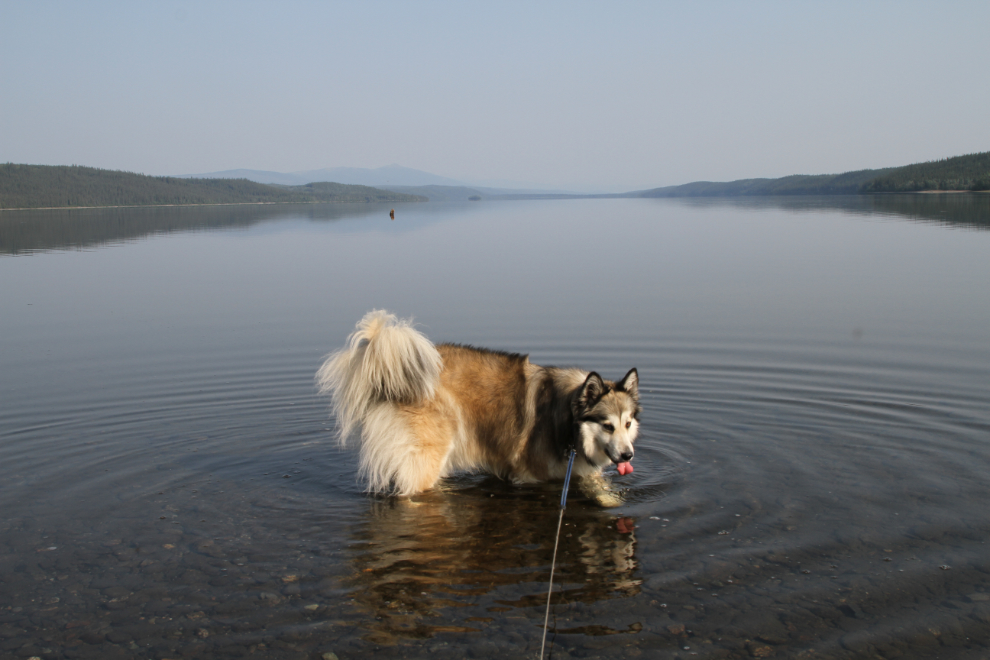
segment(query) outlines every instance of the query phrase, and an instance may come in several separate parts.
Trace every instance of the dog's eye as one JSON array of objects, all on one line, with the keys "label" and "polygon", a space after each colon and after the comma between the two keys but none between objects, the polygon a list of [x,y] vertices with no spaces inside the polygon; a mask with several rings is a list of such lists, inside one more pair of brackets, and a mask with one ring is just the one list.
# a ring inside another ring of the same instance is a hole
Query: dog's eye
[{"label": "dog's eye", "polygon": [[609,433],[610,433],[614,432],[615,428],[614,427],[611,423],[604,423],[603,425],[602,423],[602,428]]},{"label": "dog's eye", "polygon": [[625,425],[625,428],[628,429],[631,427],[631,421],[627,421]]}]

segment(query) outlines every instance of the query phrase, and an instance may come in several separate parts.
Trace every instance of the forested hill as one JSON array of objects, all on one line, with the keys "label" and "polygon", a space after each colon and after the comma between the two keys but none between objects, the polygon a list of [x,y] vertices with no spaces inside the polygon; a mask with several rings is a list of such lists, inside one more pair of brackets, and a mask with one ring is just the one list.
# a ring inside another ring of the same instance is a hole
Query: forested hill
[{"label": "forested hill", "polygon": [[945,190],[990,191],[990,152],[985,152],[894,168],[857,171],[831,175],[794,175],[776,179],[748,179],[729,182],[699,182],[642,191],[631,195],[642,197],[701,197],[779,195],[854,194],[889,192],[911,192]]},{"label": "forested hill", "polygon": [[48,166],[11,164],[0,164],[0,209],[218,204],[258,203],[384,202],[427,201],[423,197],[383,190],[367,186],[330,183],[313,183],[297,186],[266,185],[243,179],[184,179],[169,177],[158,177],[79,166]]},{"label": "forested hill", "polygon": [[900,167],[886,171],[864,185],[862,192],[905,192],[931,190],[990,190],[990,151]]}]

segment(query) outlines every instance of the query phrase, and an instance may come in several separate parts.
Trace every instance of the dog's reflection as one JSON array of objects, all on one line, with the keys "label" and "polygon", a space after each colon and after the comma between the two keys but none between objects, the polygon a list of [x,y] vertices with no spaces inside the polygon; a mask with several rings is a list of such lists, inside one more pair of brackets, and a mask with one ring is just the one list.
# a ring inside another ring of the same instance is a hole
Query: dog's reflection
[{"label": "dog's reflection", "polygon": [[[491,480],[467,487],[438,489],[406,499],[373,500],[371,514],[354,535],[352,596],[369,614],[370,638],[385,644],[395,637],[428,637],[437,632],[473,631],[477,623],[519,608],[533,608],[534,619],[546,602],[549,573],[559,514],[558,494],[551,486],[512,488]],[[616,516],[576,497],[568,503],[560,533],[554,584],[554,602],[589,602],[637,594],[639,589],[633,519]],[[465,608],[459,616],[444,608]]]}]

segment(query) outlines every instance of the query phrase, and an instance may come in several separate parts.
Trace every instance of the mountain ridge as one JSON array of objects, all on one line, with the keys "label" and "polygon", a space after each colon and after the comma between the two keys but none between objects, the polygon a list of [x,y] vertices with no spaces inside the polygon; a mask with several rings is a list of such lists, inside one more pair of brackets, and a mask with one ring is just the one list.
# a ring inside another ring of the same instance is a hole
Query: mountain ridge
[{"label": "mountain ridge", "polygon": [[246,179],[260,183],[286,185],[304,185],[310,183],[330,181],[343,184],[379,187],[388,185],[399,186],[423,186],[432,185],[455,186],[467,186],[464,182],[396,164],[375,168],[338,167],[296,171],[288,173],[246,169],[238,169],[200,174],[178,175],[174,178]]}]

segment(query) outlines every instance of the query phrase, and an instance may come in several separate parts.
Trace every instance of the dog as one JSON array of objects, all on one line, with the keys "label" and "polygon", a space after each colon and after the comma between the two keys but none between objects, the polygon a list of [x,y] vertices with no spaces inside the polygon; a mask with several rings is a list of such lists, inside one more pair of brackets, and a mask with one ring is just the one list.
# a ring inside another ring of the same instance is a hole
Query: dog
[{"label": "dog", "polygon": [[442,478],[460,472],[485,472],[518,484],[564,479],[571,447],[576,451],[573,473],[584,491],[605,507],[622,503],[601,472],[613,463],[621,476],[631,473],[640,414],[638,372],[633,367],[618,383],[603,379],[599,374],[574,368],[541,367],[530,363],[528,356],[455,344],[433,344],[408,321],[378,309],[362,317],[343,349],[328,355],[315,376],[320,393],[329,394],[342,445],[353,435],[360,435],[359,472],[370,492],[409,496],[434,488]]}]

